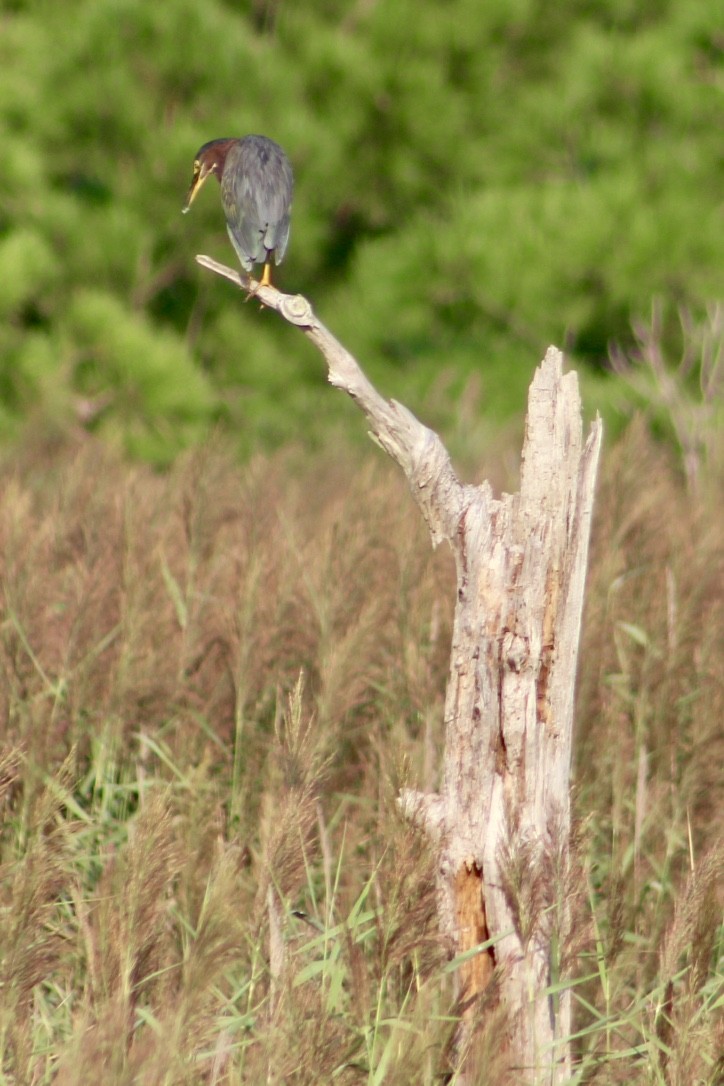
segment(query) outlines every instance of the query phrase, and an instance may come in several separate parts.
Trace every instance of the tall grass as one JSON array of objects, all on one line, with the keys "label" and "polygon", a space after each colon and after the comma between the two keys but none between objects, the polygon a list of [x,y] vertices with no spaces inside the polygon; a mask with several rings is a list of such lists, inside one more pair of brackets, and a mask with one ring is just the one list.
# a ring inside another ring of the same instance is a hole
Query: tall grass
[{"label": "tall grass", "polygon": [[[238,467],[219,445],[193,453],[164,477],[123,463],[90,439],[55,448],[29,443],[0,466],[1,681],[0,838],[0,1083],[310,1083],[431,1084],[445,1081],[455,1020],[450,969],[436,931],[432,857],[393,803],[399,785],[437,786],[454,580],[448,554],[433,554],[403,484],[374,452],[360,464],[336,452],[301,466],[289,455]],[[689,493],[667,455],[636,425],[604,461],[594,535],[579,686],[575,781],[578,880],[571,894],[578,916],[574,970],[576,1083],[712,1083],[720,1073],[723,944],[721,927],[722,567],[717,505],[711,492]],[[497,1047],[498,1011],[482,1006],[475,1058],[480,1083],[516,1082]]]}]

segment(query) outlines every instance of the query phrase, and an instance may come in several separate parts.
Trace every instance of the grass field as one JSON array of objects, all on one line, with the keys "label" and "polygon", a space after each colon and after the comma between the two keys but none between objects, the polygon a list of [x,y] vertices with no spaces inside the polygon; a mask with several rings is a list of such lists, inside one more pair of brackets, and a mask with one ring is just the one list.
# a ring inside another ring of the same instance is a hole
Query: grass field
[{"label": "grass field", "polygon": [[[395,468],[373,449],[365,459],[335,450],[304,460],[290,453],[239,467],[219,443],[190,454],[165,475],[127,464],[90,438],[54,445],[28,441],[0,464],[1,638],[0,1082],[10,1084],[429,1084],[444,1082],[455,1019],[450,967],[437,937],[431,855],[395,811],[399,784],[437,786],[454,580],[450,555],[434,552]],[[602,460],[580,666],[573,790],[579,881],[572,899],[579,939],[574,979],[576,1083],[715,1084],[724,1076],[722,887],[723,642],[720,476],[712,468],[692,496],[673,455],[636,422]],[[480,1008],[478,1082],[513,1084],[497,1046],[499,1020]],[[514,449],[475,470],[514,488],[498,465],[516,462]]]}]

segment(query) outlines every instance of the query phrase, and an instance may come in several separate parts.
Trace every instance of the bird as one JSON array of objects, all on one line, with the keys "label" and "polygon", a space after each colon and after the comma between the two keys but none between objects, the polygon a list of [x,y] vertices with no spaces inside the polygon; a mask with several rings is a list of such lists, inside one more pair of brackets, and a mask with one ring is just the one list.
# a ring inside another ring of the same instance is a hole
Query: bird
[{"label": "bird", "polygon": [[221,138],[212,140],[201,146],[194,157],[193,176],[183,210],[186,214],[207,177],[214,173],[220,183],[221,197],[229,237],[244,270],[250,274],[256,264],[263,264],[263,271],[259,286],[271,286],[271,259],[278,265],[282,262],[288,245],[293,187],[293,173],[288,157],[278,144],[265,136],[248,135],[242,138]]}]

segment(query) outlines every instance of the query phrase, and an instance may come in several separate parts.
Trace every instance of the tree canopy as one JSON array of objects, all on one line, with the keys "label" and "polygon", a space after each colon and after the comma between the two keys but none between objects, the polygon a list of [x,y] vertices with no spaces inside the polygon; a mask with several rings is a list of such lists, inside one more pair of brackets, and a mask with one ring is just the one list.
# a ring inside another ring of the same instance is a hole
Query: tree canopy
[{"label": "tree canopy", "polygon": [[295,333],[197,268],[192,257],[202,251],[233,264],[217,195],[209,185],[186,218],[180,215],[195,150],[209,138],[258,132],[279,140],[292,160],[297,178],[290,250],[276,279],[281,289],[304,294],[389,393],[442,413],[471,377],[483,382],[483,407],[504,416],[520,408],[532,370],[549,342],[558,342],[594,375],[605,370],[610,342],[628,342],[633,321],[647,318],[654,298],[663,301],[668,348],[678,350],[678,310],[699,316],[722,295],[719,136],[713,121],[721,88],[717,39],[707,0],[686,3],[578,0],[559,8],[536,0],[356,2],[309,0],[305,4],[176,0],[153,6],[138,0],[5,0],[0,17],[0,365],[2,430],[8,434],[27,416],[63,424],[84,404],[95,426],[120,434],[133,452],[161,463],[217,425],[232,425],[244,444],[274,443],[302,430],[293,416],[312,410],[321,431],[330,417],[320,395],[324,378],[312,354],[301,353]]}]

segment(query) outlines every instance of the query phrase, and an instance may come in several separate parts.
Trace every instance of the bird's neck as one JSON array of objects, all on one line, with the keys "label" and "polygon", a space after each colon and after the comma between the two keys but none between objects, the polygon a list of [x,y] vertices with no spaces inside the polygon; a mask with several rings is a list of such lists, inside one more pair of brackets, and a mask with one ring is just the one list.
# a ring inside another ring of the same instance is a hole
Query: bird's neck
[{"label": "bird's neck", "polygon": [[234,138],[226,138],[214,141],[209,146],[207,152],[210,166],[220,182],[228,152],[231,147],[236,141]]}]

